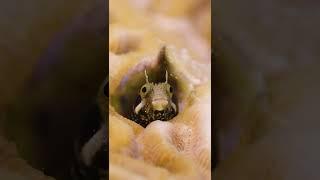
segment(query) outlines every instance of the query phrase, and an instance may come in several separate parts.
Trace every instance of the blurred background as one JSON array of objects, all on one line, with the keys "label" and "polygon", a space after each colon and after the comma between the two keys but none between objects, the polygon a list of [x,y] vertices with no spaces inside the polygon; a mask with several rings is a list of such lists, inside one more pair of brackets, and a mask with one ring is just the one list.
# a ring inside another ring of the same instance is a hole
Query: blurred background
[{"label": "blurred background", "polygon": [[74,143],[82,132],[82,127],[94,128],[99,122],[100,115],[95,103],[98,90],[107,73],[106,45],[107,39],[107,1],[100,0],[92,1],[85,0],[75,1],[44,1],[34,0],[26,1],[0,1],[0,32],[1,36],[0,45],[0,157],[0,167],[6,169],[6,173],[0,173],[2,175],[13,173],[18,180],[21,176],[32,179],[41,179],[46,178],[44,174],[59,179],[70,179],[70,171],[74,158]]},{"label": "blurred background", "polygon": [[[315,137],[319,136],[318,110],[319,104],[319,61],[319,3],[311,0],[299,0],[291,2],[280,0],[276,1],[250,0],[217,0],[212,3],[212,36],[208,1],[169,1],[146,0],[130,0],[139,8],[149,11],[157,10],[174,17],[187,17],[208,44],[213,43],[213,51],[214,127],[217,164],[214,177],[218,179],[260,179],[263,172],[267,179],[319,179],[317,173],[319,142]],[[68,179],[69,170],[73,160],[73,142],[77,138],[82,126],[91,118],[94,125],[99,117],[95,103],[96,92],[106,75],[107,65],[106,59],[107,23],[106,14],[108,2],[100,0],[94,1],[85,0],[73,1],[49,1],[31,0],[27,2],[13,0],[0,2],[0,84],[0,175],[17,178],[22,176],[36,178],[46,178],[41,172],[59,179]],[[109,21],[113,22],[113,17],[109,16]]]},{"label": "blurred background", "polygon": [[213,66],[214,106],[214,130],[218,164],[215,169],[214,178],[219,179],[271,179],[275,180],[286,179],[320,179],[316,169],[320,161],[318,154],[320,143],[316,140],[319,135],[319,116],[317,110],[319,106],[319,67],[320,37],[318,33],[320,29],[319,16],[319,2],[307,0],[288,1],[284,0],[246,0],[242,1],[230,0],[215,0],[212,7],[213,38],[215,62]]}]

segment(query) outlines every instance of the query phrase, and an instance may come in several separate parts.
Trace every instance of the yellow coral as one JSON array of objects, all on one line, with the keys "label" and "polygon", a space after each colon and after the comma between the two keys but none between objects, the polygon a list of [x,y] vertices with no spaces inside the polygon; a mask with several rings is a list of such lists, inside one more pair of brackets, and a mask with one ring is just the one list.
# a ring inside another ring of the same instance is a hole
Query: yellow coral
[{"label": "yellow coral", "polygon": [[[109,179],[209,179],[211,174],[211,152],[210,145],[211,119],[210,114],[211,104],[210,99],[211,95],[210,88],[210,47],[204,36],[200,35],[201,31],[193,27],[191,16],[201,3],[193,1],[182,2],[178,0],[174,1],[143,1],[147,4],[143,7],[134,0],[114,0],[109,3],[110,9],[111,23],[109,27],[109,82],[110,86],[109,119],[109,159]],[[125,78],[132,78],[146,67],[155,69],[158,65],[157,59],[159,51],[163,45],[167,46],[170,70],[173,74],[173,78],[178,79],[180,106],[180,113],[173,119],[167,122],[157,121],[151,123],[145,129],[134,122],[121,115],[115,96],[127,95],[119,89]]]}]

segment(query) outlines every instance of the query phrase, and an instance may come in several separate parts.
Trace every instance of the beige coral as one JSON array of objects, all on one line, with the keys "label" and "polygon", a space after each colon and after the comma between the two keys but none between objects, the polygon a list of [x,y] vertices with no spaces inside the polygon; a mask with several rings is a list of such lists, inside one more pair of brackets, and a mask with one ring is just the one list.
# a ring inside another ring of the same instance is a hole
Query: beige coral
[{"label": "beige coral", "polygon": [[[168,122],[156,121],[150,124],[144,129],[139,125],[119,114],[111,103],[109,106],[109,134],[110,176],[113,179],[124,179],[128,176],[139,178],[154,179],[209,179],[211,167],[211,148],[210,150],[211,120],[210,114],[211,108],[211,98],[209,74],[210,68],[201,64],[193,62],[193,64],[178,54],[174,54],[169,62],[173,67],[172,71],[177,77],[183,88],[180,97],[180,114]],[[110,54],[110,73],[110,96],[115,93],[122,80],[128,73],[132,72],[139,73],[139,67],[150,66],[156,62],[156,57],[151,56],[146,60],[142,58],[135,60],[130,60],[118,55]],[[187,67],[191,65],[202,67],[202,74],[195,69]],[[175,51],[174,48],[168,48],[168,51]],[[191,71],[184,71],[186,67]]]},{"label": "beige coral", "polygon": [[[211,113],[210,46],[199,30],[193,26],[193,21],[189,16],[197,13],[196,17],[205,17],[205,13],[194,12],[203,1],[182,3],[178,1],[162,2],[161,6],[157,6],[158,1],[148,1],[121,0],[109,2],[111,21],[109,27],[109,90],[110,94],[109,109],[109,179],[210,179],[211,173]],[[179,114],[171,120],[166,122],[156,120],[144,128],[129,119],[121,106],[120,97],[132,98],[137,95],[134,91],[142,83],[143,73],[146,68],[153,71],[152,76],[159,68],[169,68],[169,78],[176,82]],[[160,62],[159,53],[165,45],[166,67]],[[199,24],[200,29],[207,26]],[[211,8],[204,8],[208,13]],[[170,8],[166,10],[167,4]],[[184,7],[179,8],[178,4]],[[205,29],[202,33],[207,33]]]}]

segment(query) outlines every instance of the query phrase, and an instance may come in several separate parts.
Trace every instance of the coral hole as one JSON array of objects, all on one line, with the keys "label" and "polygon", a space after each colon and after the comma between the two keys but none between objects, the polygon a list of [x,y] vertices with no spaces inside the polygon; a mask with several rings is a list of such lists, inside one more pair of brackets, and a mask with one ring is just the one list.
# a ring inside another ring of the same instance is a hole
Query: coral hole
[{"label": "coral hole", "polygon": [[[129,119],[132,113],[134,108],[140,100],[139,93],[140,89],[146,82],[144,73],[144,69],[143,69],[130,74],[129,74],[122,78],[125,82],[120,84],[114,94],[110,94],[110,102],[111,104],[119,114]],[[166,69],[168,72],[168,83],[172,86],[174,90],[174,94],[172,99],[174,103],[178,106],[179,98],[179,88],[178,84],[179,82],[171,71],[165,58],[163,61],[158,61],[157,65],[153,67],[146,66],[149,82],[158,83],[165,82],[165,77]],[[179,107],[176,108],[179,109]],[[137,67],[132,67],[135,68]]]}]

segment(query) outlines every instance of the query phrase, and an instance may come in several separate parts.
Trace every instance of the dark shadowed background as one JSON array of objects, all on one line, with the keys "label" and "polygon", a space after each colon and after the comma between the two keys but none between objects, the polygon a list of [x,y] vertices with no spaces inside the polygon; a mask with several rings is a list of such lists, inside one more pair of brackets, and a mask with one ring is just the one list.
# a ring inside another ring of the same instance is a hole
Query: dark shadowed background
[{"label": "dark shadowed background", "polygon": [[242,1],[232,0],[215,0],[212,8],[214,52],[217,60],[214,64],[214,83],[215,116],[214,120],[217,150],[218,150],[218,163],[214,173],[214,178],[219,180],[234,179],[242,180],[265,179],[281,180],[286,179],[319,179],[318,166],[320,159],[318,153],[320,149],[320,144],[318,140],[320,127],[318,109],[319,105],[319,84],[320,66],[319,62],[320,50],[320,21],[319,2],[310,0],[287,1],[283,0],[246,0]]},{"label": "dark shadowed background", "polygon": [[60,0],[52,1],[40,1],[36,0],[26,1],[4,1],[0,3],[0,32],[1,36],[0,45],[0,97],[1,129],[0,134],[16,144],[18,152],[29,164],[45,173],[58,179],[71,179],[65,175],[69,173],[74,149],[74,141],[78,136],[83,125],[95,127],[98,123],[99,113],[95,104],[98,88],[107,75],[107,58],[106,54],[107,44],[107,1],[100,0],[94,1],[83,0],[77,1],[64,1]]}]

